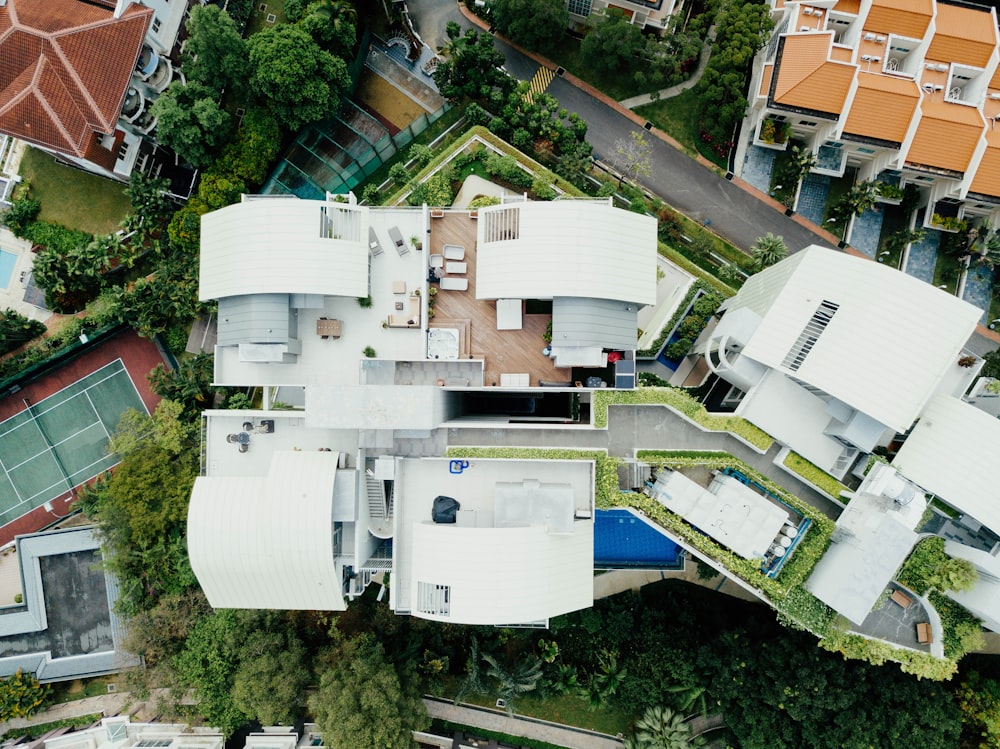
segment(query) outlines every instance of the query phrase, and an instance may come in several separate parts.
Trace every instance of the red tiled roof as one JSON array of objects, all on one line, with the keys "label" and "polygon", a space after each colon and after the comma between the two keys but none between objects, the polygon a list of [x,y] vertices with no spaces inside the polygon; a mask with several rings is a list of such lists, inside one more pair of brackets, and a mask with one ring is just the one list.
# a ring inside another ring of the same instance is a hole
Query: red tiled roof
[{"label": "red tiled roof", "polygon": [[116,123],[139,52],[153,13],[152,9],[132,3],[120,18],[115,18],[111,9],[79,0],[8,0],[0,9],[0,130],[31,142],[83,157],[92,143],[95,131],[111,133]]}]

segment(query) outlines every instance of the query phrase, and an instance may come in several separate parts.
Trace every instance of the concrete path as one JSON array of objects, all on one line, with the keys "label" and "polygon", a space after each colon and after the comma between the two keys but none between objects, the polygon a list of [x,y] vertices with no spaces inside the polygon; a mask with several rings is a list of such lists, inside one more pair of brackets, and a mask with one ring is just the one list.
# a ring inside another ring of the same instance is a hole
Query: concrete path
[{"label": "concrete path", "polygon": [[[29,719],[19,718],[0,723],[0,736],[12,729],[81,717],[93,714],[100,714],[105,718],[125,713],[134,716],[136,720],[148,721],[157,717],[161,713],[157,703],[160,698],[166,698],[169,694],[169,690],[154,690],[149,698],[144,701],[127,692],[119,692],[55,704],[37,713]],[[197,704],[190,693],[181,703],[185,704]]]},{"label": "concrete path", "polygon": [[622,100],[618,103],[627,108],[632,109],[657,101],[671,98],[695,86],[703,75],[711,54],[712,46],[711,42],[715,40],[716,29],[713,25],[709,30],[706,41],[700,53],[697,67],[688,80],[674,86],[659,91],[654,94],[644,94]]},{"label": "concrete path", "polygon": [[518,715],[509,716],[503,711],[462,704],[457,706],[447,700],[425,697],[423,701],[431,717],[467,726],[521,737],[572,749],[621,749],[623,741],[615,737],[587,730]]}]

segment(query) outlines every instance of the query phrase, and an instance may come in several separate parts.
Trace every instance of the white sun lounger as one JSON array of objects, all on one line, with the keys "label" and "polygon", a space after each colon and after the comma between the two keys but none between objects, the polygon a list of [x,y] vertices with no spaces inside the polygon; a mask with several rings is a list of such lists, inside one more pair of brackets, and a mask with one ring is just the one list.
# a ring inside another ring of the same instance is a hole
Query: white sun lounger
[{"label": "white sun lounger", "polygon": [[462,261],[465,257],[465,250],[464,246],[445,244],[443,247],[443,255],[446,260],[457,261]]},{"label": "white sun lounger", "polygon": [[468,279],[459,277],[445,277],[440,280],[440,288],[443,290],[453,290],[464,291],[468,289]]}]

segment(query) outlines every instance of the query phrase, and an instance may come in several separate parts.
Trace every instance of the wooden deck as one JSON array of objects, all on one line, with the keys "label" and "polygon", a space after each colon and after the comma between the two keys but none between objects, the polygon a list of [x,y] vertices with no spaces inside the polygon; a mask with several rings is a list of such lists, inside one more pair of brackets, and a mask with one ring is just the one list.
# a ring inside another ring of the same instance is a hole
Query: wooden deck
[{"label": "wooden deck", "polygon": [[488,386],[499,385],[501,373],[528,373],[531,387],[539,386],[540,380],[559,382],[570,381],[571,369],[557,369],[550,358],[541,353],[546,344],[542,337],[552,315],[522,315],[523,330],[496,330],[496,300],[476,300],[476,222],[466,213],[446,212],[443,218],[433,218],[430,223],[431,233],[425,250],[428,264],[430,254],[441,254],[445,243],[464,246],[469,288],[465,291],[438,290],[435,302],[435,313],[429,327],[456,328],[460,331],[460,358],[484,359],[484,384]]}]

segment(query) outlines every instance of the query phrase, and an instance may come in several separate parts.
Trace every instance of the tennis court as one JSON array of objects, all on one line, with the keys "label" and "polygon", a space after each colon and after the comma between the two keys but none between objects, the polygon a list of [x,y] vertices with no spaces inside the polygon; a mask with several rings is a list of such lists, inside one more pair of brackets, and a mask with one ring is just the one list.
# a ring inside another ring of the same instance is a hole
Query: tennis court
[{"label": "tennis court", "polygon": [[122,413],[131,407],[144,413],[146,409],[122,361],[118,359],[37,403],[27,404],[25,410],[0,423],[0,526],[59,496],[117,464],[118,458],[107,453],[109,434],[116,429]]}]

